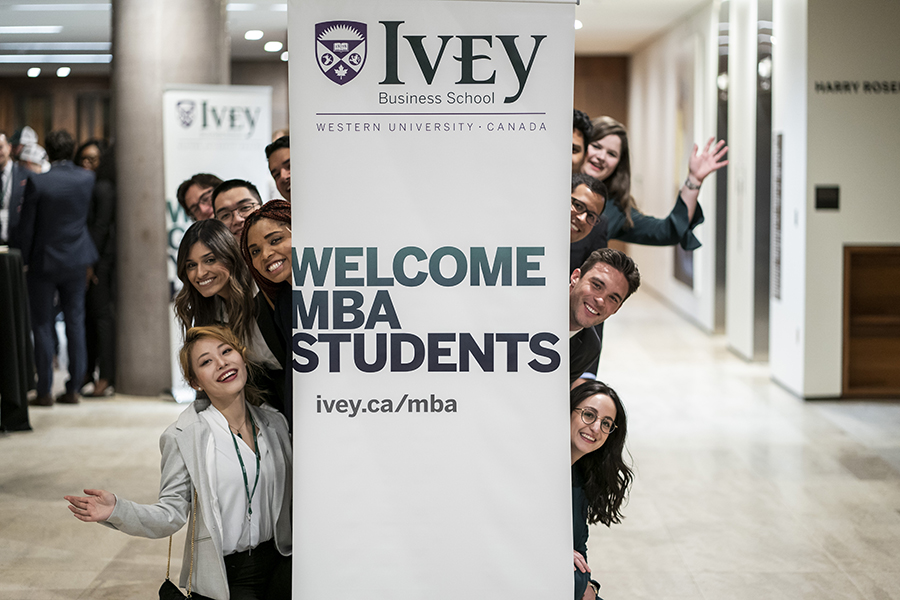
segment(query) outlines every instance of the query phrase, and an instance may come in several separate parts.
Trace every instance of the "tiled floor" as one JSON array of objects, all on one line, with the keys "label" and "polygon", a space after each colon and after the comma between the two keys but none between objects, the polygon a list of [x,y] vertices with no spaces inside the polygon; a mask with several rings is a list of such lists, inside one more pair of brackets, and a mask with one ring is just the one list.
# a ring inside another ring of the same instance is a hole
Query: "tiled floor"
[{"label": "tiled floor", "polygon": [[[630,448],[637,476],[623,525],[591,528],[589,560],[605,600],[678,599],[719,600],[900,599],[900,403],[802,402],[770,382],[766,366],[742,362],[726,350],[723,338],[707,336],[642,291],[607,324],[601,377],[619,391],[630,415]],[[0,437],[0,599],[153,598],[164,576],[167,541],[137,539],[75,520],[67,511],[62,496],[89,486],[104,487],[137,501],[154,501],[159,471],[158,435],[183,408],[174,403],[119,395],[113,399],[84,401],[81,405],[31,410],[34,432]],[[176,535],[173,572],[177,573],[183,538]]]}]

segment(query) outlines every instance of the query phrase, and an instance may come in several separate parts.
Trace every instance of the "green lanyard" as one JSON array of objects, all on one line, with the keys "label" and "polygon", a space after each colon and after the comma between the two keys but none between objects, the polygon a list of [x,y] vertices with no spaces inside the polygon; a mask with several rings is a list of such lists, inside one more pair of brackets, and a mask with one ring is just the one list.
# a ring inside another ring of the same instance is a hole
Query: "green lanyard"
[{"label": "green lanyard", "polygon": [[234,444],[235,449],[242,469],[245,489],[248,502],[248,521],[251,521],[252,511],[252,499],[255,494],[258,485],[260,469],[260,456],[258,446],[256,442],[257,432],[252,416],[248,410],[248,416],[251,423],[251,431],[253,432],[256,460],[256,476],[253,491],[250,491],[246,470],[234,433],[229,428]]}]

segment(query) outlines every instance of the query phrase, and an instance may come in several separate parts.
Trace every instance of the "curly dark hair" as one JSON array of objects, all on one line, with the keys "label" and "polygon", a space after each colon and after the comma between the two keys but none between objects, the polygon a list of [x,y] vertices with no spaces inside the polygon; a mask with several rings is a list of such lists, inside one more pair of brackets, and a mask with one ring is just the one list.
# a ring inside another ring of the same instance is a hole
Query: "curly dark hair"
[{"label": "curly dark hair", "polygon": [[284,200],[271,200],[247,217],[244,223],[240,243],[241,254],[260,290],[265,293],[266,297],[271,301],[284,289],[290,289],[290,284],[286,282],[275,284],[260,273],[253,265],[248,246],[248,233],[251,227],[264,218],[285,223],[291,228],[291,204]]},{"label": "curly dark hair", "polygon": [[604,182],[610,192],[610,198],[623,212],[626,220],[625,229],[630,230],[634,224],[631,215],[631,209],[638,210],[635,201],[630,192],[630,156],[627,131],[624,125],[611,117],[603,116],[593,120],[593,132],[588,144],[598,141],[609,135],[617,135],[621,141],[621,151],[618,164],[614,172]]},{"label": "curly dark hair", "polygon": [[573,109],[573,129],[581,132],[586,145],[591,139],[593,128],[590,118],[587,114],[577,109]]},{"label": "curly dark hair", "polygon": [[573,389],[570,393],[570,409],[572,413],[585,399],[599,394],[608,396],[616,406],[615,428],[608,436],[605,442],[600,448],[581,457],[574,465],[579,470],[584,482],[583,488],[588,507],[588,523],[593,524],[600,522],[607,526],[620,523],[622,518],[621,508],[627,497],[628,489],[633,480],[633,472],[624,460],[623,455],[627,431],[627,420],[624,407],[616,392],[606,384],[599,381],[590,380]]}]

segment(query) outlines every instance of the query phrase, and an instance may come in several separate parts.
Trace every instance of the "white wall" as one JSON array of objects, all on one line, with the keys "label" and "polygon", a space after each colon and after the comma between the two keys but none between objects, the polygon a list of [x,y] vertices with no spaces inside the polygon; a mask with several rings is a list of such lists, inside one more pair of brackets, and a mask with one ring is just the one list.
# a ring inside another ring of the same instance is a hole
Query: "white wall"
[{"label": "white wall", "polygon": [[[866,94],[862,89],[863,81],[900,81],[900,38],[897,34],[897,25],[900,21],[900,3],[890,0],[862,0],[855,2],[840,0],[816,0],[808,6],[808,41],[809,55],[807,223],[805,396],[835,396],[841,393],[842,354],[843,246],[862,244],[900,244],[900,167],[900,93]],[[840,211],[816,211],[814,207],[814,188],[823,184],[840,185]],[[852,94],[816,94],[813,83],[825,80],[858,81],[860,92]]]},{"label": "white wall", "polygon": [[[687,163],[677,165],[677,79],[679,56],[694,55],[693,136],[698,143],[716,134],[717,20],[712,1],[632,56],[629,97],[629,137],[632,165],[632,193],[643,213],[664,218],[671,210],[687,171]],[[715,271],[715,175],[704,181],[699,197],[706,221],[693,231],[704,246],[694,252],[694,289],[678,281],[673,274],[674,250],[670,247],[659,248],[629,244],[629,253],[639,265],[644,285],[661,295],[702,328],[710,332],[714,329]]]},{"label": "white wall", "polygon": [[782,197],[781,298],[770,297],[770,367],[772,378],[802,397],[805,393],[806,332],[807,204],[807,0],[774,0],[773,5],[773,62],[772,91],[773,141],[778,134],[782,133]]},{"label": "white wall", "polygon": [[757,0],[731,0],[729,10],[728,111],[728,143],[729,147],[726,306],[726,336],[729,347],[745,359],[755,358],[754,327],[755,215],[756,193],[757,68],[758,47]]}]

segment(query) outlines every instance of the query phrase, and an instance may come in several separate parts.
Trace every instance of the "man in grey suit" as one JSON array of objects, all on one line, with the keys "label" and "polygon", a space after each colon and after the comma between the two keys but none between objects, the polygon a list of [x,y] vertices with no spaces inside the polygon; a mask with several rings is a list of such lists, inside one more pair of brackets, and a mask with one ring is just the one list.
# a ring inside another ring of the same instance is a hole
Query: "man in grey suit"
[{"label": "man in grey suit", "polygon": [[24,189],[29,172],[18,165],[11,155],[12,147],[4,131],[0,131],[0,245],[15,245],[15,234],[19,220],[21,206],[24,193]]},{"label": "man in grey suit", "polygon": [[35,360],[38,374],[37,397],[32,405],[47,406],[54,404],[51,394],[53,352],[54,296],[58,293],[65,320],[69,362],[69,379],[66,385],[66,392],[57,398],[57,402],[74,404],[79,402],[78,391],[86,372],[85,309],[85,293],[89,267],[97,261],[98,255],[87,228],[87,220],[94,180],[93,173],[74,165],[71,160],[75,147],[74,139],[66,131],[53,131],[45,138],[51,169],[46,173],[32,175],[26,186],[17,235],[27,270],[27,280],[35,346]]}]

